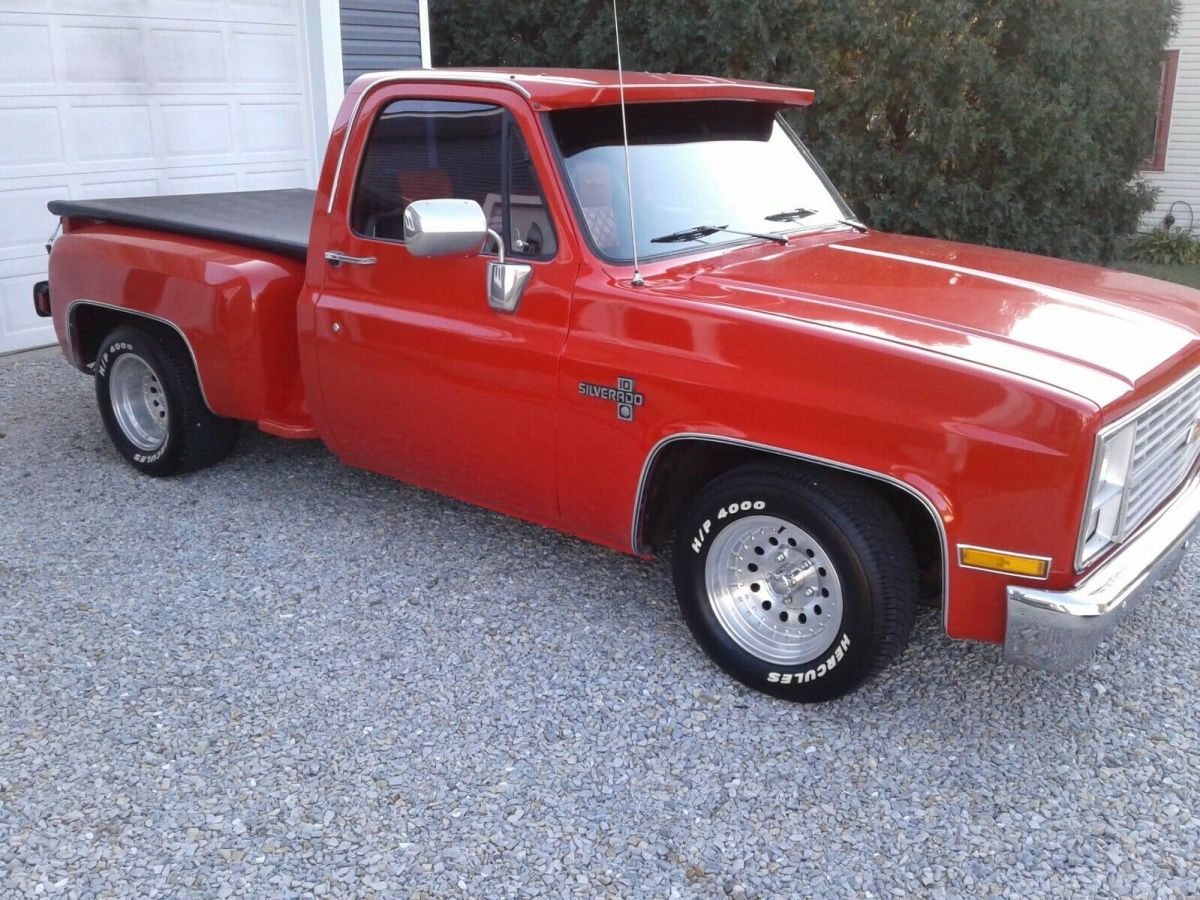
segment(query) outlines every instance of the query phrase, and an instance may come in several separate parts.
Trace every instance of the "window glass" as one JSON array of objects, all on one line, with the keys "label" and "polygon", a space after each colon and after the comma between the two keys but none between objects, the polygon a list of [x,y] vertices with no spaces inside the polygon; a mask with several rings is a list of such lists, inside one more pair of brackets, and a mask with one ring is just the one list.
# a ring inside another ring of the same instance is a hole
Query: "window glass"
[{"label": "window glass", "polygon": [[[641,259],[697,250],[709,245],[754,239],[721,231],[685,238],[703,226],[721,226],[744,231],[783,233],[829,224],[845,217],[849,212],[810,157],[776,118],[776,108],[768,104],[726,101],[629,104],[627,109],[632,199]],[[593,245],[601,255],[614,260],[630,260],[633,252],[620,108],[612,105],[555,111],[549,117],[563,159],[565,173]]]},{"label": "window glass", "polygon": [[489,219],[490,226],[508,237],[508,251],[538,257],[552,257],[556,250],[555,235],[547,213],[543,196],[526,143],[520,130],[510,116],[506,154],[508,178],[509,222],[500,221],[500,228]]},{"label": "window glass", "polygon": [[507,251],[518,255],[551,256],[555,250],[554,236],[524,140],[510,114],[498,106],[448,101],[404,100],[389,104],[376,119],[365,149],[351,210],[351,228],[361,236],[396,241],[403,240],[403,212],[409,203],[419,200],[443,198],[471,199],[480,204],[491,227],[506,237]]}]

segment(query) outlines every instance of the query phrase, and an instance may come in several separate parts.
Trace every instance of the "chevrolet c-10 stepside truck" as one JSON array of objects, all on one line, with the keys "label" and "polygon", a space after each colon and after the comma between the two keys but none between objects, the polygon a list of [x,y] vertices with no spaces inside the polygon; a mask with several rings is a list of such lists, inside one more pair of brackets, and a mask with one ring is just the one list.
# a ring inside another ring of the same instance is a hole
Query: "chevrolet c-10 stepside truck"
[{"label": "chevrolet c-10 stepside truck", "polygon": [[780,114],[811,102],[810,91],[704,77],[639,74],[627,76],[628,171],[616,74],[602,71],[438,70],[375,74],[356,80],[337,116],[317,189],[50,203],[63,225],[33,302],[53,322],[66,357],[94,379],[101,416],[116,448],[137,470],[160,477],[214,464],[232,450],[241,419],[284,439],[320,438],[341,460],[636,555],[672,545],[675,587],[685,621],[713,660],[747,685],[794,701],[821,701],[853,689],[903,651],[918,602],[940,606],[949,636],[1004,644],[1004,659],[1060,671],[1079,664],[1154,582],[1175,571],[1200,513],[1200,293],[1134,275],[1007,251],[872,232],[855,219]]}]

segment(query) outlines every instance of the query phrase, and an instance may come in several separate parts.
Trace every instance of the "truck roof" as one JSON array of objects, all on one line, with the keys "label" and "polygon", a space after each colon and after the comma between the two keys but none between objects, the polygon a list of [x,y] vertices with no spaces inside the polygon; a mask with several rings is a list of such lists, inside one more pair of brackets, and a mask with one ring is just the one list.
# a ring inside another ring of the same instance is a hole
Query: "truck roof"
[{"label": "truck roof", "polygon": [[[618,103],[620,96],[618,77],[616,70],[537,68],[449,68],[404,70],[364,74],[351,87],[363,93],[379,84],[406,82],[442,82],[504,86],[513,89],[529,100],[535,108],[547,110]],[[812,90],[751,81],[704,76],[630,71],[624,74],[625,99],[627,103],[722,99],[760,101],[785,106],[806,106],[812,103],[814,95]]]}]

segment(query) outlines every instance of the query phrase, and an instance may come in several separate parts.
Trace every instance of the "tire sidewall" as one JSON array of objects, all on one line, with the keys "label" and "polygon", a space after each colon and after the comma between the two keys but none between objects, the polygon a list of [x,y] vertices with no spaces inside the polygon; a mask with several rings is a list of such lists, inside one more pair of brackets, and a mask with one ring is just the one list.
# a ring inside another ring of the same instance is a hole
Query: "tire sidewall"
[{"label": "tire sidewall", "polygon": [[[153,475],[169,473],[174,470],[180,450],[183,422],[182,405],[179,388],[172,380],[161,353],[153,340],[136,329],[125,327],[116,330],[103,341],[96,358],[95,377],[98,406],[107,431],[112,441],[126,461],[142,472]],[[168,432],[165,441],[154,451],[143,450],[132,443],[125,434],[117,420],[110,393],[110,378],[113,366],[120,357],[127,354],[136,354],[154,371],[163,390],[168,412]]]},{"label": "tire sidewall", "polygon": [[[762,485],[756,488],[727,487],[703,495],[681,525],[674,549],[676,587],[682,614],[699,643],[725,671],[751,688],[788,699],[803,701],[829,699],[857,686],[870,666],[875,613],[874,593],[861,556],[850,538],[824,508],[827,502],[820,495],[804,491],[801,486]],[[745,650],[725,631],[709,597],[705,574],[707,558],[721,531],[744,518],[764,515],[785,519],[810,534],[827,553],[841,583],[843,603],[842,622],[824,650],[802,665],[786,666],[766,661]]]}]

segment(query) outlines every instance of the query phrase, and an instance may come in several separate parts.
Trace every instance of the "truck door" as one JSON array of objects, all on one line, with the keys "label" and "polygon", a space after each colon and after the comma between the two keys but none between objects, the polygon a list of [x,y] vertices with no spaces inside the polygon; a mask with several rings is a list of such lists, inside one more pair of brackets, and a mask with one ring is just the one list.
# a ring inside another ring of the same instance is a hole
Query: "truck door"
[{"label": "truck door", "polygon": [[[334,450],[347,462],[548,524],[557,520],[555,432],[558,371],[576,268],[555,224],[537,169],[549,163],[503,100],[397,99],[367,100],[346,152],[347,167],[330,222],[326,248],[350,259],[328,264],[315,316],[319,377]],[[479,201],[492,228],[504,235],[507,256],[534,268],[518,308],[511,314],[489,308],[485,265],[496,256],[491,246],[480,256],[423,259],[412,256],[403,245],[403,211],[412,201],[447,197]]]}]

